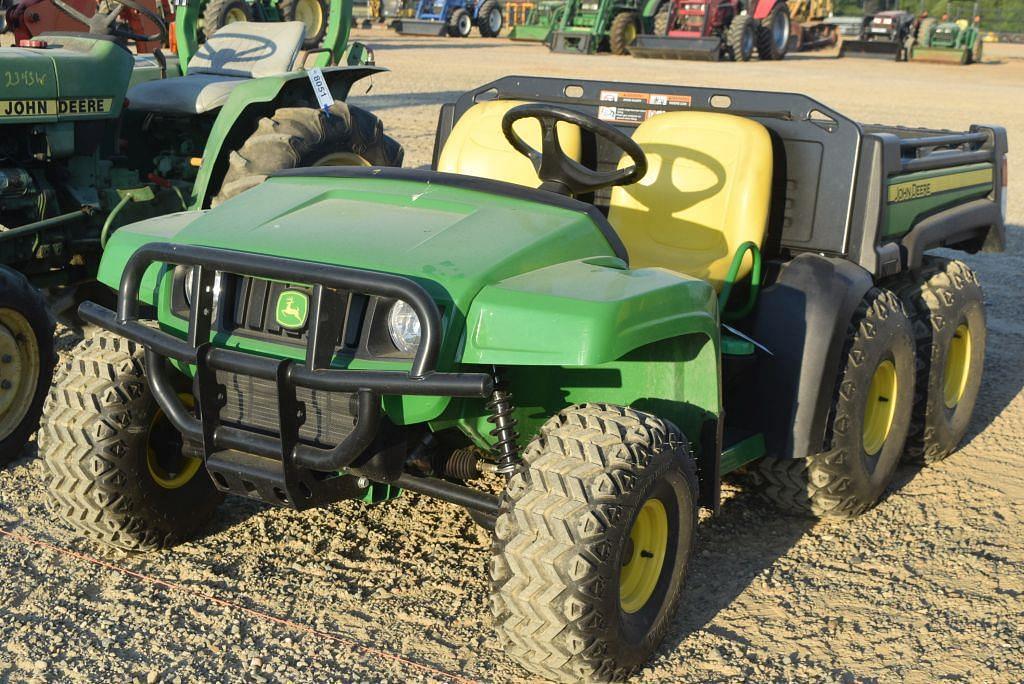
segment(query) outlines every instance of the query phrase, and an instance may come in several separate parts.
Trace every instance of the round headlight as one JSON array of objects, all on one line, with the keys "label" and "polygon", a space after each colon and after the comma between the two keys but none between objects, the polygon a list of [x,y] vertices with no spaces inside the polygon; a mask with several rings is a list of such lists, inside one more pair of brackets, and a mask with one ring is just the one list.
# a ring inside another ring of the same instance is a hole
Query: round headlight
[{"label": "round headlight", "polygon": [[391,308],[388,315],[388,327],[391,338],[397,349],[406,353],[412,353],[418,348],[421,337],[421,325],[418,317],[410,305],[400,299]]}]

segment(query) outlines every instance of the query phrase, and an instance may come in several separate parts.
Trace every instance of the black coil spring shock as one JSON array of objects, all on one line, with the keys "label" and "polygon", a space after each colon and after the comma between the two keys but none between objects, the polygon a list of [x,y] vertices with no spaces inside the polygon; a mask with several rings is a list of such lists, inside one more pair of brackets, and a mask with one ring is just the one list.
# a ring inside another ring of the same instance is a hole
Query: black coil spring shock
[{"label": "black coil spring shock", "polygon": [[492,450],[497,460],[496,472],[509,477],[514,472],[519,461],[519,453],[517,441],[520,434],[514,429],[518,422],[513,416],[514,406],[511,393],[507,390],[507,386],[500,379],[495,368],[494,374],[495,388],[486,406],[491,415],[486,419],[495,426],[489,433],[497,440]]}]

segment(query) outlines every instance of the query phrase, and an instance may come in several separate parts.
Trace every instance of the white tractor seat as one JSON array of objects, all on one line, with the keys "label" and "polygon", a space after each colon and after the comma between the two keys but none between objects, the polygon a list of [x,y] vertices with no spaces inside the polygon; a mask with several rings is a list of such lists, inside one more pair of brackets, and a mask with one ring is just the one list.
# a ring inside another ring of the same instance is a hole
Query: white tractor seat
[{"label": "white tractor seat", "polygon": [[188,74],[182,77],[151,81],[134,86],[127,93],[130,109],[177,115],[196,115],[216,109],[225,103],[233,89],[249,79],[284,73],[293,70],[305,36],[305,26],[301,21],[275,23],[235,22],[222,27],[202,45],[188,63]]}]

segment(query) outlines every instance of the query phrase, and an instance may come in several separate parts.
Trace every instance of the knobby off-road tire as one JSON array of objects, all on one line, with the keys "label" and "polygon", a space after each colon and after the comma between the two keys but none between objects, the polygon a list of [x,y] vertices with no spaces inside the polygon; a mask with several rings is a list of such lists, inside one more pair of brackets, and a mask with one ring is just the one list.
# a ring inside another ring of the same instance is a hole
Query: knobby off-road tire
[{"label": "knobby off-road tire", "polygon": [[[694,533],[697,480],[685,439],[675,427],[645,413],[612,405],[591,404],[570,407],[548,421],[524,452],[524,465],[511,479],[502,498],[502,510],[496,523],[491,561],[492,605],[497,631],[510,656],[531,672],[556,681],[622,680],[640,668],[660,642],[678,605]],[[644,543],[637,529],[649,530],[648,521],[660,506],[665,530],[660,544]],[[649,570],[647,586],[633,582]],[[647,591],[638,595],[635,588],[646,586]]]},{"label": "knobby off-road tire", "polygon": [[447,30],[450,37],[455,37],[468,38],[471,32],[473,24],[472,17],[466,9],[462,8],[457,8],[450,14]]},{"label": "knobby off-road tire", "polygon": [[253,21],[252,11],[246,0],[210,0],[203,10],[203,33],[206,38],[210,37],[220,28],[235,21],[241,20],[240,17],[244,16],[246,21]]},{"label": "knobby off-road tire", "polygon": [[285,21],[302,21],[306,26],[306,31],[303,42],[303,49],[308,50],[319,47],[325,35],[328,21],[328,8],[325,0],[280,0],[278,8]]},{"label": "knobby off-road tire", "polygon": [[615,55],[626,55],[630,44],[635,40],[639,32],[638,16],[636,12],[626,11],[617,14],[614,18],[609,31],[609,40],[610,52]]},{"label": "knobby off-road tire", "polygon": [[383,133],[383,125],[377,117],[364,110],[337,100],[330,108],[330,116],[321,110],[310,107],[290,107],[277,109],[273,116],[260,119],[256,130],[239,149],[229,155],[229,166],[219,192],[212,201],[212,207],[263,182],[269,175],[285,169],[323,165],[401,166],[404,155],[402,145]]},{"label": "knobby off-road tire", "polygon": [[5,464],[21,455],[28,440],[36,431],[43,405],[50,383],[56,358],[53,339],[55,325],[42,294],[32,286],[23,274],[0,266],[0,465]]},{"label": "knobby off-road tire", "polygon": [[976,274],[963,262],[927,256],[921,271],[905,279],[898,292],[911,316],[917,347],[917,380],[914,407],[904,457],[909,462],[927,464],[942,460],[956,449],[966,433],[980,391],[986,344],[986,318],[982,291]]},{"label": "knobby off-road tire", "polygon": [[[757,48],[759,59],[764,60],[782,60],[788,52],[788,37],[791,33],[792,27],[789,10],[787,3],[780,1],[765,18],[760,21],[757,27]],[[781,27],[781,22],[785,22],[785,39],[776,36],[776,29]]]},{"label": "knobby off-road tire", "polygon": [[670,10],[667,2],[664,7],[658,10],[654,17],[653,24],[653,35],[660,36],[666,36],[670,19]]},{"label": "knobby off-road tire", "polygon": [[749,15],[741,15],[735,17],[730,24],[726,33],[726,44],[732,60],[745,62],[749,61],[753,54],[756,42],[756,22]]},{"label": "knobby off-road tire", "polygon": [[820,517],[849,518],[858,516],[875,504],[890,483],[905,445],[913,407],[915,372],[914,337],[910,321],[899,298],[889,290],[872,288],[861,302],[848,328],[846,347],[830,414],[830,448],[824,452],[794,459],[763,458],[758,465],[762,493],[783,510]]},{"label": "knobby off-road tire", "polygon": [[504,24],[504,16],[502,12],[500,4],[495,0],[485,0],[481,6],[477,16],[477,25],[479,33],[483,37],[498,37]]},{"label": "knobby off-road tire", "polygon": [[85,536],[112,547],[133,552],[166,547],[186,538],[208,521],[222,498],[202,466],[201,460],[182,455],[180,436],[160,412],[144,377],[142,347],[103,330],[76,346],[47,398],[39,446],[44,459],[50,507],[58,517]]}]

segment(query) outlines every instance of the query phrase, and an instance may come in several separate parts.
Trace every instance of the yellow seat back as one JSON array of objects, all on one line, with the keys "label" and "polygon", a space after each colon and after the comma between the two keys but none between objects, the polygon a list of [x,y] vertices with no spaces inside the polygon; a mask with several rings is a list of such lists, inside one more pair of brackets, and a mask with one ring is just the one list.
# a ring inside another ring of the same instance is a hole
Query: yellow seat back
[{"label": "yellow seat back", "polygon": [[[439,156],[438,171],[498,180],[535,188],[541,184],[531,162],[508,143],[502,131],[502,119],[507,111],[525,102],[510,100],[493,100],[478,103],[465,112],[455,124]],[[581,134],[577,126],[559,121],[557,128],[560,145],[569,157],[577,161],[581,160]],[[541,127],[536,119],[524,119],[514,123],[514,130],[529,146],[541,151]]]},{"label": "yellow seat back", "polygon": [[[705,279],[719,291],[738,247],[748,240],[761,247],[768,218],[773,163],[772,146],[768,132],[760,123],[733,115],[703,112],[673,112],[655,116],[640,125],[631,136],[646,153],[650,169],[640,182],[612,189],[608,219],[628,249],[631,267],[661,267]],[[748,253],[739,272],[738,280],[749,273],[752,261]],[[628,157],[622,158],[620,168],[632,164]]]}]

